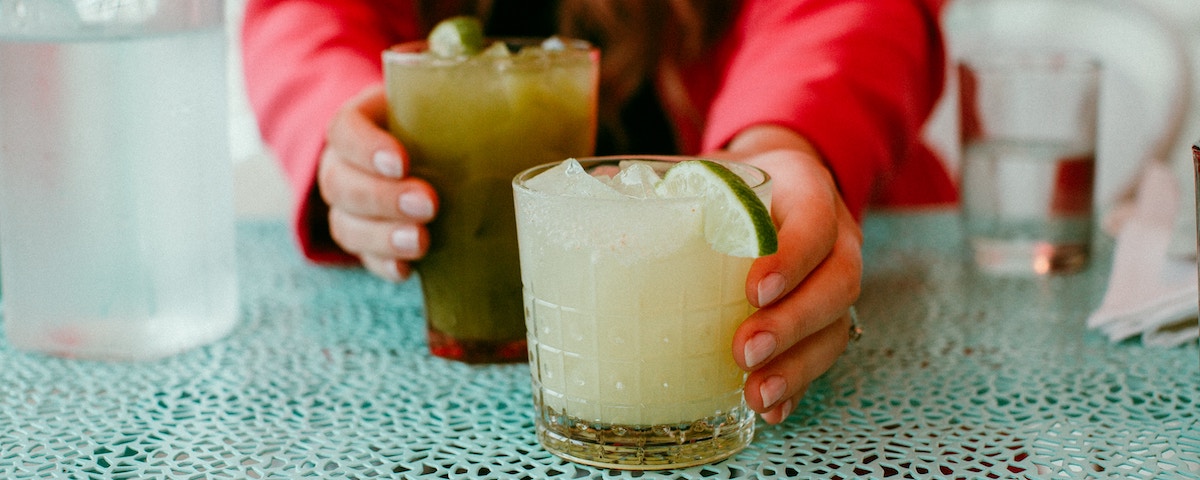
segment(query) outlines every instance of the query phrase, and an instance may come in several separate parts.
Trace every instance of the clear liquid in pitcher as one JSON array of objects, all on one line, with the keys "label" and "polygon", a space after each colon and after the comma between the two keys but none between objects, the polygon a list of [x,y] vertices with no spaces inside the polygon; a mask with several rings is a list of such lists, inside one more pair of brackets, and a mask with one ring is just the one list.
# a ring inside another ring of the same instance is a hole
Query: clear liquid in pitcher
[{"label": "clear liquid in pitcher", "polygon": [[9,342],[18,348],[72,357],[150,360],[221,338],[234,326],[237,314],[231,163],[228,144],[224,29],[219,25],[192,31],[114,38],[22,41],[0,38],[0,257],[2,266],[4,328]]}]

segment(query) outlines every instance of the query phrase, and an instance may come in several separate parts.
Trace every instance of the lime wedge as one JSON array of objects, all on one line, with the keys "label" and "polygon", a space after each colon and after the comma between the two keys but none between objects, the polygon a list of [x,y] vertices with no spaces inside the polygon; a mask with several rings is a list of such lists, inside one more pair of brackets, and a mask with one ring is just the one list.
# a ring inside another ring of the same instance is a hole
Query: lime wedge
[{"label": "lime wedge", "polygon": [[744,180],[726,167],[716,162],[707,160],[686,160],[672,166],[654,189],[660,197],[673,198],[698,196],[703,197],[705,239],[714,250],[736,257],[759,257],[775,253],[778,246],[777,234],[767,207]]},{"label": "lime wedge", "polygon": [[429,50],[436,56],[446,58],[452,58],[464,56],[472,56],[482,51],[485,45],[482,22],[477,18],[468,16],[454,16],[446,19],[438,23],[429,34],[428,38]]}]

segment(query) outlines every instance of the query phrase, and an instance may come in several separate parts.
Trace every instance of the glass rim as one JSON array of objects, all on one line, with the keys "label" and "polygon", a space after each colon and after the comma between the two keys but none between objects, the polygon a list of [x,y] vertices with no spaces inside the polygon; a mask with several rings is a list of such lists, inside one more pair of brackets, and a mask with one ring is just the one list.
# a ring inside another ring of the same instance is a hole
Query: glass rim
[{"label": "glass rim", "polygon": [[[700,156],[678,155],[648,155],[622,154],[600,156],[580,157],[574,158],[589,172],[598,166],[608,165],[617,166],[622,161],[643,161],[659,164],[672,164],[687,160],[706,160],[715,162],[727,167],[746,182],[751,189],[761,195],[761,190],[770,187],[773,179],[768,172],[756,166],[743,162]],[[550,193],[527,187],[526,182],[542,172],[561,164],[564,160],[544,163],[527,168],[516,174],[511,182],[514,190],[531,194],[568,198],[577,198],[592,201],[622,201],[635,200],[643,202],[668,202],[691,201],[698,197],[664,198],[639,198],[622,196],[622,198],[600,198]],[[762,177],[752,182],[744,173],[748,172]]]},{"label": "glass rim", "polygon": [[[382,51],[382,58],[385,63],[403,62],[409,60],[425,58],[425,54],[428,50],[428,42],[425,38],[397,43],[392,45]],[[580,39],[567,37],[559,37],[563,42],[567,53],[585,53],[589,55],[599,55],[599,49],[588,41]],[[509,45],[517,45],[522,46],[539,45],[549,37],[498,36],[500,37],[488,37],[484,40],[491,42],[501,41]],[[519,57],[504,57],[511,60]]]},{"label": "glass rim", "polygon": [[976,71],[985,71],[993,75],[1020,75],[1032,73],[1072,73],[1090,75],[1099,75],[1103,69],[1103,61],[1097,57],[1084,51],[1063,50],[1021,49],[1002,49],[972,52],[961,56],[955,61],[959,64]]}]

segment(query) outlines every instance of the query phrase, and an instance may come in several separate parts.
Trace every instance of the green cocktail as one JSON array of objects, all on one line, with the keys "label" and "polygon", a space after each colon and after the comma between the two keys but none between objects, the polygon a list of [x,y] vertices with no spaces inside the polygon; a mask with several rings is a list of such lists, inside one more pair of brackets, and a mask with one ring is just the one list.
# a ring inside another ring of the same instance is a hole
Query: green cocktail
[{"label": "green cocktail", "polygon": [[413,175],[428,180],[440,195],[439,216],[429,225],[432,243],[427,255],[416,264],[424,293],[431,351],[438,356],[470,362],[522,361],[526,358],[525,329],[511,185],[512,176],[532,165],[591,154],[595,141],[599,53],[586,42],[554,40],[504,40],[475,55],[450,58],[429,53],[425,41],[401,44],[383,52],[391,131],[410,153]]}]

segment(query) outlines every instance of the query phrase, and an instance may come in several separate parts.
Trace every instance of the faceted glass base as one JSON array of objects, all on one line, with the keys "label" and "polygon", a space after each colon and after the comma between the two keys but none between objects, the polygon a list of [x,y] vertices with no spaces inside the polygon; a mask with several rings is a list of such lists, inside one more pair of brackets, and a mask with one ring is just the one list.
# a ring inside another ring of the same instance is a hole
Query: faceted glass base
[{"label": "faceted glass base", "polygon": [[745,448],[753,438],[755,419],[753,412],[741,405],[731,413],[680,424],[645,426],[624,426],[582,421],[559,414],[547,408],[537,420],[538,440],[548,451],[568,460],[599,467],[634,470],[654,470],[680,468],[712,463],[731,456]]}]

